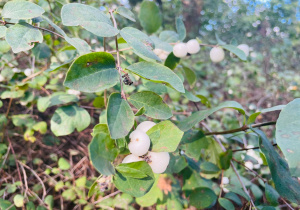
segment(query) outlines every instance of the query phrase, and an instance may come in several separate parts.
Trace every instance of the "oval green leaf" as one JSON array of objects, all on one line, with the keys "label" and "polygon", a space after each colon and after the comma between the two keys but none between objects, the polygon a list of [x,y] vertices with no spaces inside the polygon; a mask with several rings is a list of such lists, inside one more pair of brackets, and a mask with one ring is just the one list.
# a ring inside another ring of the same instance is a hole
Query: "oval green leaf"
[{"label": "oval green leaf", "polygon": [[183,84],[180,78],[171,70],[163,65],[155,63],[143,61],[143,62],[136,63],[131,65],[127,67],[128,70],[142,77],[143,78],[148,79],[155,82],[161,83],[165,83],[182,93],[184,93],[185,92]]},{"label": "oval green leaf", "polygon": [[151,151],[156,152],[174,152],[177,148],[181,140],[184,133],[179,129],[171,122],[167,120],[159,123],[154,126],[149,130],[148,129],[147,134],[150,138],[152,144]]},{"label": "oval green leaf", "polygon": [[3,18],[20,19],[30,19],[41,16],[45,11],[43,8],[31,2],[27,1],[8,1],[4,6],[1,15]]},{"label": "oval green leaf", "polygon": [[114,58],[111,54],[104,52],[92,52],[94,53],[89,53],[81,56],[74,61],[68,70],[66,78],[64,82],[64,85],[72,89],[73,89],[85,92],[98,92],[106,89],[116,85],[119,80],[119,76],[118,72],[115,67],[115,62]]},{"label": "oval green leaf", "polygon": [[144,28],[147,33],[151,34],[157,31],[160,27],[162,23],[162,17],[159,8],[154,1],[143,1],[140,7],[139,19],[143,28]]},{"label": "oval green leaf", "polygon": [[83,130],[89,126],[91,119],[89,114],[86,110],[75,105],[69,105],[71,106],[66,106],[58,108],[55,112],[51,119],[51,129],[53,133],[57,136],[61,136],[68,135],[74,131],[76,128],[78,132],[79,132]]},{"label": "oval green leaf", "polygon": [[43,36],[41,32],[37,29],[26,23],[20,23],[12,26],[7,29],[5,38],[6,38],[7,43],[11,46],[12,50],[14,53],[18,53],[22,51],[26,51],[32,49],[34,46],[33,42],[34,43],[38,42],[39,43],[43,42]]},{"label": "oval green leaf", "polygon": [[203,187],[193,190],[190,196],[190,204],[195,207],[201,209],[209,208],[211,207],[216,203],[217,197],[213,190],[212,190],[209,188]]},{"label": "oval green leaf", "polygon": [[113,139],[116,139],[121,138],[127,135],[131,129],[134,124],[134,114],[131,108],[126,100],[122,99],[121,95],[118,93],[112,93],[110,97],[108,102],[107,109],[107,122],[110,134]]},{"label": "oval green leaf", "polygon": [[117,171],[113,178],[113,181],[116,187],[121,191],[125,193],[127,193],[135,197],[140,197],[144,195],[148,192],[149,192],[154,183],[155,180],[154,175],[151,168],[147,162],[143,161],[138,161],[140,162],[135,162],[127,164],[127,166],[131,166],[130,167],[140,171],[147,175],[147,177],[143,178],[134,178],[125,174],[123,174]]},{"label": "oval green leaf", "polygon": [[300,177],[300,154],[299,156],[300,148],[300,143],[299,139],[300,131],[299,132],[300,124],[300,99],[296,99],[286,105],[282,110],[277,121],[276,126],[276,141],[280,148],[286,158],[290,168],[291,173],[293,176]]},{"label": "oval green leaf", "polygon": [[61,11],[62,23],[67,26],[81,26],[92,33],[98,36],[105,37],[110,37],[115,36],[120,32],[112,25],[111,21],[104,13],[97,9],[91,6],[86,5],[77,3],[71,3],[63,6]]},{"label": "oval green leaf", "polygon": [[119,6],[116,10],[117,13],[126,18],[134,22],[136,22],[135,17],[131,10],[128,9],[122,6],[120,8]]},{"label": "oval green leaf", "polygon": [[142,108],[143,106],[145,109],[145,115],[156,119],[168,119],[173,116],[172,112],[168,106],[168,105],[164,103],[163,99],[160,96],[153,92],[149,91],[144,91],[142,92],[136,93],[128,97],[128,101],[132,104],[138,109]]},{"label": "oval green leaf", "polygon": [[127,43],[127,44],[131,46],[137,54],[138,56],[142,55],[141,56],[154,60],[161,61],[159,57],[152,51],[154,47],[154,44],[152,40],[145,34],[137,29],[130,27],[124,27],[120,32],[121,35]]}]

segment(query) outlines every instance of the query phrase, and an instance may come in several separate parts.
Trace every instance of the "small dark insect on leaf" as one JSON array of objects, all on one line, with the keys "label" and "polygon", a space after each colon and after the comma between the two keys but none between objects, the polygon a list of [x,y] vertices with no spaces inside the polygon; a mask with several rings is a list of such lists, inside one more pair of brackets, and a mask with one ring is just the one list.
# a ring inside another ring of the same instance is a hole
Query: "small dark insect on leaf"
[{"label": "small dark insect on leaf", "polygon": [[128,74],[127,73],[123,75],[122,78],[124,78],[123,81],[125,85],[129,85],[129,86],[133,84],[133,83]]}]

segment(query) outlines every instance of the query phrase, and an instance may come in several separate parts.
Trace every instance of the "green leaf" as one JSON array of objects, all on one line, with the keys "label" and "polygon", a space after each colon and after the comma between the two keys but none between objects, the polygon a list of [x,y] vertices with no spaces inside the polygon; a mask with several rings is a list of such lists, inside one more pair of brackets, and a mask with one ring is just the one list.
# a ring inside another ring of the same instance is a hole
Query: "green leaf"
[{"label": "green leaf", "polygon": [[118,29],[114,28],[110,19],[102,12],[100,10],[88,5],[76,3],[69,3],[71,4],[66,4],[63,6],[61,11],[62,23],[67,26],[81,26],[92,33],[98,36],[105,37],[110,37],[115,36],[119,33]]},{"label": "green leaf", "polygon": [[180,92],[183,93],[185,92],[183,84],[181,80],[173,71],[166,67],[160,64],[149,62],[143,61],[145,62],[141,62],[133,64],[127,67],[128,70],[146,79],[150,79],[152,81],[160,83],[167,83],[167,84],[175,89]]},{"label": "green leaf", "polygon": [[245,112],[243,108],[238,102],[232,101],[227,101],[222,103],[218,106],[217,107],[206,110],[199,111],[194,113],[190,116],[185,119],[178,124],[178,126],[182,131],[186,131],[190,129],[196,124],[208,117],[208,116],[221,109],[226,108],[232,108],[238,111],[242,114],[245,115]]},{"label": "green leaf", "polygon": [[18,115],[13,115],[12,117],[12,121],[14,125],[18,127],[21,126],[25,126],[30,127],[35,124],[35,122],[31,117],[31,115],[27,114],[22,114]]},{"label": "green leaf", "polygon": [[52,195],[48,195],[47,197],[46,195],[45,202],[48,206],[49,210],[52,210],[54,206],[54,199]]},{"label": "green leaf", "polygon": [[146,178],[148,175],[141,170],[133,168],[135,167],[135,164],[131,163],[120,163],[116,168],[116,170],[124,176],[128,177],[135,178],[139,179]]},{"label": "green leaf", "polygon": [[131,46],[134,50],[134,52],[138,54],[139,57],[141,55],[147,58],[159,61],[161,61],[159,57],[152,51],[154,47],[154,44],[152,40],[145,34],[137,29],[130,27],[124,27],[120,32],[121,35],[130,47]]},{"label": "green leaf", "polygon": [[3,105],[3,103],[0,99],[0,109]]},{"label": "green leaf", "polygon": [[119,79],[119,75],[117,70],[116,70],[114,57],[110,54],[105,52],[92,52],[94,53],[89,53],[81,56],[74,61],[70,67],[67,73],[66,78],[64,82],[64,85],[72,89],[81,91],[86,92],[98,92],[106,89],[112,87],[118,83]]},{"label": "green leaf", "polygon": [[231,45],[221,45],[221,47],[236,55],[237,57],[243,61],[246,61],[247,59],[247,57],[244,52],[235,46]]},{"label": "green leaf", "polygon": [[265,184],[265,195],[268,202],[273,206],[277,206],[279,204],[278,200],[280,197],[279,193],[270,185],[266,183]]},{"label": "green leaf", "polygon": [[7,53],[11,48],[9,44],[8,44],[6,40],[0,40],[0,52],[5,53]]},{"label": "green leaf", "polygon": [[67,106],[64,106],[57,109],[51,119],[51,129],[53,133],[57,136],[62,136],[71,134],[76,128],[78,132],[79,132],[83,130],[88,127],[91,121],[90,115],[89,114],[86,110],[75,105],[71,105]]},{"label": "green leaf", "polygon": [[173,70],[175,69],[180,62],[180,58],[179,58],[175,56],[174,55],[172,51],[168,56],[166,60],[165,61],[164,65],[169,68]]},{"label": "green leaf", "polygon": [[131,129],[134,124],[134,114],[131,108],[126,100],[122,99],[121,95],[118,93],[112,93],[110,96],[107,107],[107,122],[110,134],[113,139],[116,139],[121,138],[127,135]]},{"label": "green leaf", "polygon": [[276,124],[276,141],[288,162],[292,176],[300,177],[300,158],[299,154],[300,150],[300,144],[299,137],[300,133],[299,129],[300,125],[300,99],[296,99],[286,105],[281,111]]},{"label": "green leaf", "polygon": [[176,32],[172,31],[162,31],[159,36],[159,39],[168,43],[174,43],[178,41],[179,41],[179,36]]},{"label": "green leaf", "polygon": [[209,188],[203,187],[193,190],[190,196],[190,204],[195,207],[199,209],[202,209],[209,208],[215,205],[217,198],[216,193],[215,195],[214,191]]},{"label": "green leaf", "polygon": [[0,209],[3,210],[9,209],[10,210],[16,210],[15,206],[12,206],[12,203],[10,201],[2,199],[1,197],[0,199]]},{"label": "green leaf", "polygon": [[164,196],[162,191],[158,186],[159,177],[156,177],[155,183],[154,183],[152,188],[151,189],[148,193],[141,197],[136,198],[136,203],[143,207],[149,207],[155,204],[160,200],[162,201]]},{"label": "green leaf", "polygon": [[46,21],[60,34],[64,37],[67,42],[77,49],[78,53],[82,55],[90,52],[91,51],[90,47],[84,40],[77,38],[72,38],[68,37],[66,33],[59,27],[51,21],[48,17],[44,16],[41,17]]},{"label": "green leaf", "polygon": [[139,92],[134,94],[129,97],[128,96],[128,101],[132,104],[138,109],[142,108],[143,106],[145,109],[145,115],[156,119],[168,119],[173,116],[172,112],[168,106],[168,105],[164,103],[163,99],[160,96],[153,92],[149,91],[142,91],[144,92]]},{"label": "green leaf", "polygon": [[14,203],[16,207],[23,207],[24,203],[24,196],[20,195],[22,194],[17,194],[16,196],[15,194],[13,201],[14,199]]},{"label": "green leaf", "polygon": [[[106,175],[111,175],[115,173],[115,171],[114,167],[112,164],[113,160],[114,161],[118,154],[118,150],[115,145],[114,140],[111,139],[108,133],[102,132],[98,132],[100,133],[95,134],[91,142],[88,147],[89,151],[90,160],[92,161],[93,165],[101,174]],[[102,129],[107,129],[107,125],[102,124]]]},{"label": "green leaf", "polygon": [[192,93],[186,90],[185,89],[185,93],[183,95],[189,100],[195,102],[199,102],[202,100],[200,98],[196,96]]},{"label": "green leaf", "polygon": [[0,26],[0,38],[6,37],[5,36],[6,33],[7,27],[3,26]]},{"label": "green leaf", "polygon": [[48,45],[44,43],[39,43],[41,44],[36,44],[34,48],[33,47],[32,51],[37,60],[42,59],[50,58],[51,54],[51,50],[48,46]]},{"label": "green leaf", "polygon": [[250,201],[250,197],[246,194],[242,188],[234,187],[227,187],[227,189],[243,197],[248,201]]},{"label": "green leaf", "polygon": [[62,170],[69,170],[71,167],[70,163],[64,158],[61,157],[58,161],[58,167]]},{"label": "green leaf", "polygon": [[42,43],[43,41],[43,36],[41,32],[37,29],[26,23],[20,23],[12,26],[7,29],[6,35],[6,39],[7,43],[11,46],[14,53],[18,53],[22,51],[26,51],[32,49],[34,46],[33,42],[34,43],[39,42],[37,43]]},{"label": "green leaf", "polygon": [[72,102],[78,102],[79,100],[77,96],[70,94],[61,93],[57,93],[50,96],[44,97],[40,97],[37,102],[37,107],[40,112],[44,112],[47,108],[57,105],[66,104]]},{"label": "green leaf", "polygon": [[140,197],[144,195],[148,192],[149,192],[154,183],[155,178],[151,168],[148,163],[144,161],[140,161],[138,162],[130,163],[131,167],[141,171],[148,176],[146,177],[141,179],[135,178],[133,178],[124,174],[120,173],[117,171],[113,178],[113,181],[116,187],[117,188],[121,191],[125,193],[127,193],[135,197]]},{"label": "green leaf", "polygon": [[227,150],[226,152],[222,152],[220,155],[220,162],[219,162],[221,169],[226,170],[230,167],[230,165],[232,157],[232,150]]},{"label": "green leaf", "polygon": [[210,162],[202,162],[200,166],[200,169],[202,173],[207,174],[214,174],[219,172],[220,170],[220,168],[216,165]]},{"label": "green leaf", "polygon": [[144,114],[146,110],[145,111],[145,107],[141,107],[135,114],[135,116],[140,116]]},{"label": "green leaf", "polygon": [[151,151],[156,152],[174,152],[177,148],[182,138],[183,134],[183,132],[176,127],[173,123],[167,120],[159,123],[154,126],[149,130],[148,129],[147,133],[150,138],[152,145]]},{"label": "green leaf", "polygon": [[238,195],[232,192],[227,192],[229,193],[226,193],[224,197],[231,200],[232,201],[234,201],[237,205],[242,206],[242,204],[241,199],[237,196]]},{"label": "green leaf", "polygon": [[122,6],[120,8],[119,6],[116,10],[117,13],[126,18],[134,22],[136,22],[135,17],[131,10],[128,9]]},{"label": "green leaf", "polygon": [[44,121],[40,121],[42,122],[39,122],[33,125],[32,129],[41,133],[41,134],[45,134],[47,131],[47,123]]},{"label": "green leaf", "polygon": [[179,38],[180,41],[183,41],[185,39],[186,35],[186,30],[185,26],[181,17],[177,17],[176,20],[176,28]]},{"label": "green leaf", "polygon": [[44,9],[37,5],[31,2],[27,1],[8,1],[4,6],[1,15],[3,18],[20,19],[30,19],[41,16],[45,11],[44,10]]},{"label": "green leaf", "polygon": [[147,33],[151,34],[157,31],[160,27],[162,23],[162,16],[161,16],[159,8],[154,1],[152,1],[144,0],[140,6],[140,8],[139,19],[142,26],[145,30]]},{"label": "green leaf", "polygon": [[254,123],[256,119],[260,114],[265,113],[271,112],[274,111],[282,110],[286,105],[277,105],[279,106],[269,107],[271,108],[262,109],[261,111],[254,113],[250,115],[247,121],[247,124],[251,124]]},{"label": "green leaf", "polygon": [[194,71],[189,68],[185,67],[183,68],[185,73],[186,79],[188,82],[190,86],[194,86],[194,85],[196,82],[197,77]]},{"label": "green leaf", "polygon": [[219,198],[218,201],[219,203],[224,209],[229,210],[235,210],[235,208],[231,201],[227,200],[229,199],[223,198]]},{"label": "green leaf", "polygon": [[300,204],[300,185],[297,180],[294,179],[291,175],[288,164],[286,162],[283,158],[281,158],[263,132],[257,129],[251,129],[259,136],[260,142],[259,141],[261,151],[263,152],[267,160],[275,186],[276,189],[279,194],[284,198],[292,202]]}]

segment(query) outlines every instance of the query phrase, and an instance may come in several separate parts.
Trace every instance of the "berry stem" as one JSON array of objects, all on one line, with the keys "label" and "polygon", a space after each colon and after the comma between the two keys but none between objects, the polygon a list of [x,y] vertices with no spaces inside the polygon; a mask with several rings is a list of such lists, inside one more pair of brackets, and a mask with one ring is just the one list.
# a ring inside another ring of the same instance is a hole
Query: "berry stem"
[{"label": "berry stem", "polygon": [[[121,95],[123,99],[127,100],[125,93],[123,89],[123,87],[122,76],[121,71],[124,72],[121,66],[120,65],[120,55],[118,45],[117,34],[115,37],[116,50],[117,56],[117,65],[116,67],[119,73],[120,81],[121,91]],[[115,19],[113,13],[114,10],[110,9],[109,12],[113,21],[114,25],[115,28],[118,29],[117,26],[116,20]]]}]

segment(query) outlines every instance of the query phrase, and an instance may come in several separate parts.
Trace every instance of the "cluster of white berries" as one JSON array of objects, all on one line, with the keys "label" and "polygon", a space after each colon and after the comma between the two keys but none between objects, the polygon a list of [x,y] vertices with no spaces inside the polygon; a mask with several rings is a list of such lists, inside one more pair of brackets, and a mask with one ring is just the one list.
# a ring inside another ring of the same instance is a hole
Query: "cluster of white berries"
[{"label": "cluster of white berries", "polygon": [[[187,56],[188,52],[190,54],[195,54],[199,52],[200,50],[200,46],[197,40],[195,39],[191,39],[193,40],[190,40],[186,43],[177,43],[173,48],[173,54],[177,57],[182,58],[186,56]],[[223,61],[225,57],[225,53],[222,47],[216,46],[212,48],[210,52],[210,59],[213,61],[211,62],[217,63]],[[242,44],[237,46],[238,49],[242,50],[245,54],[247,57],[249,54],[250,49],[249,46],[246,44]],[[231,53],[230,52],[231,57],[234,57],[235,56]]]},{"label": "cluster of white berries", "polygon": [[182,58],[186,56],[187,56],[188,52],[190,54],[195,54],[199,52],[200,51],[200,47],[199,43],[196,39],[192,39],[185,43],[177,43],[173,48],[173,54],[177,57]]},{"label": "cluster of white berries", "polygon": [[129,139],[130,137],[130,142],[128,145],[129,151],[130,149],[131,154],[127,156],[123,159],[122,163],[128,163],[141,161],[145,161],[149,164],[152,169],[153,173],[163,173],[166,169],[168,165],[170,160],[170,156],[168,152],[153,152],[149,151],[150,145],[150,139],[146,132],[155,125],[155,123],[150,121],[145,121],[141,123],[140,123],[134,131],[130,134]]}]

